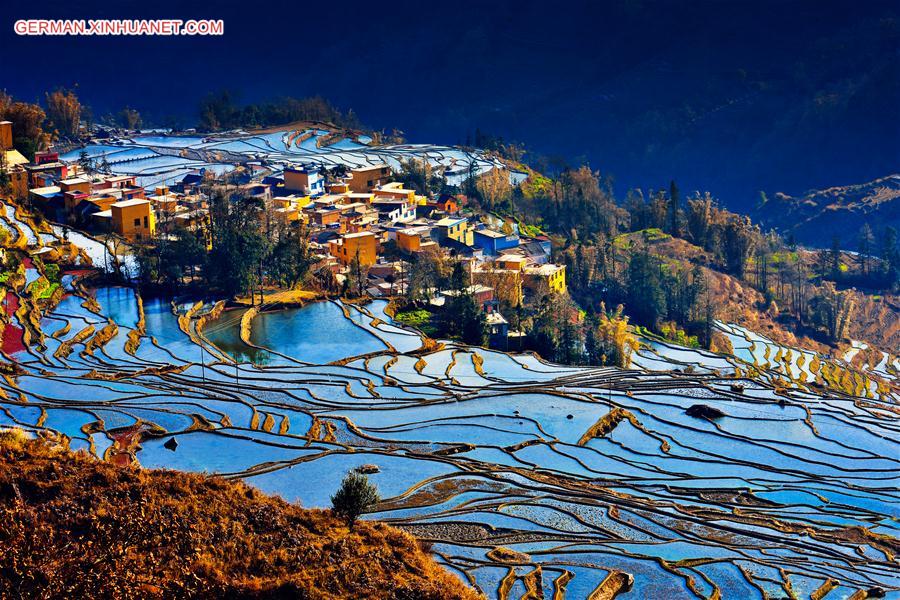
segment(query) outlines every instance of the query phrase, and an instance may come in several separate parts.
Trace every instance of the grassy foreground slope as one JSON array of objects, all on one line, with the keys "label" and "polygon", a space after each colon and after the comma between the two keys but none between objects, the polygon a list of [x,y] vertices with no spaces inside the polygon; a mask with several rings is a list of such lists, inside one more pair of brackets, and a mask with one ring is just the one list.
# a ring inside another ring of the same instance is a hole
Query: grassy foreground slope
[{"label": "grassy foreground slope", "polygon": [[0,431],[0,578],[0,598],[102,598],[193,597],[343,599],[347,598],[446,599],[475,599],[481,597],[433,561],[410,535],[380,523],[359,522],[352,532],[328,511],[308,510],[264,494],[240,482],[179,472],[116,467],[68,449],[54,440],[28,440],[20,431]]}]

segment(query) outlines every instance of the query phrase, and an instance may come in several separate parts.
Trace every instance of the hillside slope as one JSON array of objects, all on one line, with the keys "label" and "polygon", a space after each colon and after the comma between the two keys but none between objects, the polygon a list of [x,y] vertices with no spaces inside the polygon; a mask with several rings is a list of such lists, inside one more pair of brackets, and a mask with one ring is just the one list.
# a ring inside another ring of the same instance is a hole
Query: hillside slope
[{"label": "hillside slope", "polygon": [[854,249],[860,228],[867,223],[877,234],[887,226],[900,227],[900,175],[895,174],[862,184],[833,187],[821,190],[813,190],[802,196],[796,197],[779,192],[762,205],[756,208],[752,216],[765,227],[777,229],[785,235],[793,234],[798,241],[820,247],[828,247],[836,235],[840,239],[843,247]]},{"label": "hillside slope", "polygon": [[59,598],[90,597],[124,598],[189,597],[342,599],[346,598],[441,599],[474,599],[481,597],[426,556],[412,536],[379,523],[360,522],[352,532],[327,511],[307,510],[261,493],[242,483],[180,472],[121,468],[69,450],[53,441],[27,440],[19,431],[0,431],[0,523],[0,597]]},{"label": "hillside slope", "polygon": [[[695,264],[705,267],[712,299],[717,307],[717,318],[725,322],[738,324],[783,344],[823,353],[843,354],[850,347],[846,342],[830,343],[808,326],[799,327],[788,306],[768,305],[763,294],[753,287],[749,280],[743,281],[716,268],[713,257],[701,248],[685,240],[659,233],[650,236],[645,230],[617,236],[617,244],[622,251],[620,269],[626,269],[629,248],[646,248],[666,263],[681,269],[688,269]],[[894,294],[870,294],[853,289],[848,291],[855,307],[847,332],[851,339],[864,340],[876,348],[892,353],[900,344],[900,299]],[[808,249],[799,249],[792,254],[811,272],[817,255]],[[779,271],[785,267],[786,257],[775,255],[769,268],[773,282],[777,280]],[[843,261],[850,257],[843,254]],[[814,282],[808,282],[811,290]]]}]

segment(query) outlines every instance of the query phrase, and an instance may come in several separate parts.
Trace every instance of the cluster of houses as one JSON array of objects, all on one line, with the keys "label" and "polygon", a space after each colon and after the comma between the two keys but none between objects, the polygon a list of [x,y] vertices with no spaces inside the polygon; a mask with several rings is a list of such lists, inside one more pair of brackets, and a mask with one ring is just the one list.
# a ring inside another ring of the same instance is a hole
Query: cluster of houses
[{"label": "cluster of houses", "polygon": [[[529,294],[559,293],[566,290],[565,267],[551,263],[549,238],[521,236],[517,224],[474,213],[465,207],[466,197],[447,195],[432,200],[392,180],[392,169],[385,163],[348,170],[339,178],[315,163],[286,167],[281,172],[247,170],[238,184],[244,195],[258,198],[266,204],[266,213],[285,226],[303,227],[308,234],[310,248],[319,255],[322,268],[330,268],[339,279],[345,276],[351,264],[359,264],[368,271],[367,292],[374,296],[388,296],[405,292],[407,265],[415,254],[434,251],[464,260],[471,275],[471,291],[486,314],[494,337],[507,337],[507,322],[496,308],[501,298],[515,306]],[[17,196],[24,197],[53,220],[87,230],[111,232],[130,241],[151,240],[157,233],[165,235],[177,228],[199,229],[209,220],[202,172],[188,174],[172,185],[145,190],[134,177],[83,172],[77,163],[63,163],[55,152],[41,152],[30,163],[14,150],[6,150],[5,166]],[[0,122],[0,150],[12,148],[10,124]],[[440,306],[448,296],[436,293],[432,302]]]},{"label": "cluster of houses", "polygon": [[115,233],[129,241],[148,240],[154,235],[156,226],[154,205],[145,195],[145,189],[137,185],[135,176],[87,174],[76,164],[70,164],[60,161],[58,153],[48,151],[36,153],[31,162],[12,147],[12,123],[3,120],[0,124],[0,150],[3,154],[2,164],[14,196],[20,200],[25,200],[52,220],[90,230]]},{"label": "cluster of houses", "polygon": [[[551,263],[551,241],[544,236],[530,238],[520,235],[518,224],[474,213],[467,209],[465,196],[444,195],[433,200],[390,180],[392,172],[388,165],[381,164],[348,171],[345,177],[327,182],[319,166],[307,165],[286,169],[281,176],[264,177],[251,191],[265,198],[285,222],[302,222],[309,232],[310,247],[342,278],[354,261],[368,270],[368,294],[377,297],[406,293],[408,261],[417,254],[427,252],[451,255],[467,264],[471,282],[470,291],[486,315],[493,343],[505,347],[509,332],[507,320],[498,311],[500,298],[514,306],[524,301],[526,296],[566,292],[565,266]],[[434,294],[431,303],[441,306],[453,292],[445,291]]]}]

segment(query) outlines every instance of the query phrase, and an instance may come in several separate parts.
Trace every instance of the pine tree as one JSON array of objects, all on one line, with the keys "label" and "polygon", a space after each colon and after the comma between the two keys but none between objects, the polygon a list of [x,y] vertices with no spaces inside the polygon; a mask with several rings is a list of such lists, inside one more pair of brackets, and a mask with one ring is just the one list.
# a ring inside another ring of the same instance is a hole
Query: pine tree
[{"label": "pine tree", "polygon": [[678,188],[674,180],[670,182],[668,226],[668,233],[676,237],[680,237],[679,217],[680,205],[680,196]]},{"label": "pine tree", "polygon": [[369,482],[368,477],[364,474],[350,471],[344,478],[339,489],[331,498],[333,512],[347,522],[351,530],[359,517],[379,502],[380,498],[377,488]]},{"label": "pine tree", "polygon": [[858,244],[858,256],[862,274],[865,276],[869,274],[869,264],[872,252],[872,246],[874,243],[874,235],[871,228],[867,222],[860,229]]}]

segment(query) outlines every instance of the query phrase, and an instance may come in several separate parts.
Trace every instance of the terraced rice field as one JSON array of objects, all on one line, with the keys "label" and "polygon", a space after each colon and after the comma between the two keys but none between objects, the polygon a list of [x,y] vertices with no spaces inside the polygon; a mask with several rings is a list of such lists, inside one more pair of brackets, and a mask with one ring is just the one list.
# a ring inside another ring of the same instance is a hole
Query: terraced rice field
[{"label": "terraced rice field", "polygon": [[[723,323],[719,327],[734,338],[735,356],[725,356],[649,341],[631,369],[561,367],[527,354],[508,354],[447,343],[437,346],[392,322],[380,300],[361,307],[329,301],[247,317],[220,304],[177,304],[156,298],[139,298],[131,288],[111,287],[87,290],[71,279],[65,297],[37,319],[25,288],[13,286],[5,301],[18,307],[4,333],[4,347],[13,362],[0,381],[0,425],[64,433],[78,447],[115,462],[213,473],[239,479],[307,506],[326,506],[345,471],[366,470],[385,498],[368,517],[387,521],[432,542],[441,563],[494,598],[557,597],[607,597],[633,582],[620,598],[861,598],[860,591],[881,588],[889,597],[898,597],[898,428],[895,386],[855,395],[841,388],[847,380],[821,356],[809,374],[792,381],[788,371],[808,369],[763,338]],[[29,334],[18,348],[5,342],[14,327]],[[722,415],[692,416],[696,404],[719,410]]]},{"label": "terraced rice field", "polygon": [[[356,168],[384,163],[397,168],[401,160],[416,159],[427,160],[436,168],[442,170],[450,183],[461,183],[472,173],[479,175],[503,164],[479,151],[471,152],[449,146],[421,144],[373,145],[368,137],[335,139],[330,132],[322,130],[304,130],[263,134],[233,133],[210,137],[146,135],[87,146],[83,149],[93,161],[105,158],[113,174],[137,175],[138,184],[149,188],[158,185],[171,185],[188,173],[201,169],[212,170],[220,174],[232,170],[235,165],[249,161],[265,161],[274,175],[280,174],[285,167],[313,162],[328,168],[340,165]],[[73,162],[79,159],[82,148],[63,155],[61,160]],[[524,173],[511,172],[510,179],[516,183],[525,177]]]}]

